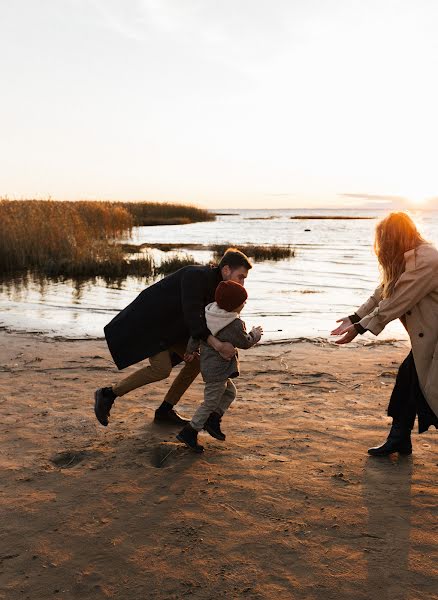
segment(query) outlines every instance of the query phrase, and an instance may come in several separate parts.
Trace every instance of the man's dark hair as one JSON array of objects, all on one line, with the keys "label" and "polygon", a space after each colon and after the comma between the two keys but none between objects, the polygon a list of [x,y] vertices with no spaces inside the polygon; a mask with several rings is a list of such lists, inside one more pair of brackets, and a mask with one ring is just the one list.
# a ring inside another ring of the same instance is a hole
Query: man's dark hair
[{"label": "man's dark hair", "polygon": [[244,267],[249,270],[253,267],[247,256],[236,248],[228,248],[221,259],[219,263],[219,268],[223,268],[225,266],[229,266],[232,270],[240,267]]}]

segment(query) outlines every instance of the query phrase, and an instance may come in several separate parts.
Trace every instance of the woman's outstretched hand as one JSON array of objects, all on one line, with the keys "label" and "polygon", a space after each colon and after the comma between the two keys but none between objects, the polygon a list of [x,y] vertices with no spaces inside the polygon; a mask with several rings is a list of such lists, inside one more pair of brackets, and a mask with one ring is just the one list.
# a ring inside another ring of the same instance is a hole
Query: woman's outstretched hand
[{"label": "woman's outstretched hand", "polygon": [[345,329],[341,332],[345,334],[341,339],[335,341],[336,344],[346,344],[354,340],[358,333],[354,325],[352,325],[346,329]]},{"label": "woman's outstretched hand", "polygon": [[331,332],[331,335],[341,335],[346,332],[348,328],[352,326],[352,323],[349,317],[344,317],[340,319],[335,322],[340,323],[342,324],[338,326],[338,327]]}]

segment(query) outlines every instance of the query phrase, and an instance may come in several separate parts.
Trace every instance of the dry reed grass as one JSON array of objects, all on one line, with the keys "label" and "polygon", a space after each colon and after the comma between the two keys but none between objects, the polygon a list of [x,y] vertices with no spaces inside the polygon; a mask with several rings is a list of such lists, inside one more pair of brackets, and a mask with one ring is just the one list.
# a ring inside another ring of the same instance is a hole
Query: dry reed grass
[{"label": "dry reed grass", "polygon": [[122,207],[132,215],[134,220],[134,225],[139,226],[164,225],[178,225],[187,224],[195,222],[214,221],[216,216],[207,210],[190,205],[157,203],[149,202],[125,202],[121,203],[114,203],[114,205]]},{"label": "dry reed grass", "polygon": [[214,218],[209,212],[189,206],[152,203],[122,203],[118,202],[30,200],[15,201],[0,198],[0,275],[29,271],[50,276],[83,277],[101,276],[118,278],[129,275],[150,276],[159,270],[146,252],[139,257],[127,257],[123,247],[113,243],[119,239],[130,234],[132,227],[146,222],[163,223],[189,222]]},{"label": "dry reed grass", "polygon": [[18,201],[0,200],[0,273],[9,273],[15,271],[30,269],[52,272],[68,267],[70,271],[86,272],[100,262],[113,262],[119,258],[123,259],[123,252],[119,249],[116,255],[113,249],[108,247],[108,241],[129,233],[133,223],[132,217],[123,207],[108,207],[104,202],[74,202],[40,201]]},{"label": "dry reed grass", "polygon": [[198,264],[192,255],[186,254],[179,254],[172,257],[166,259],[162,261],[159,265],[155,267],[155,274],[161,274],[166,275],[174,272],[183,267],[191,265]]},{"label": "dry reed grass", "polygon": [[218,261],[229,247],[234,247],[240,250],[250,257],[258,261],[269,260],[280,260],[295,257],[295,249],[289,245],[255,245],[251,244],[237,245],[229,243],[225,244],[213,244],[185,243],[144,243],[139,245],[131,244],[122,244],[121,247],[128,253],[136,253],[152,248],[165,252],[169,252],[177,250],[202,251],[208,250],[213,252],[213,260]]},{"label": "dry reed grass", "polygon": [[210,248],[214,253],[214,259],[219,261],[228,248],[232,247],[236,248],[251,258],[257,261],[274,260],[280,260],[295,257],[295,249],[289,245],[255,245],[251,244],[235,245],[229,243],[227,244],[216,244]]}]

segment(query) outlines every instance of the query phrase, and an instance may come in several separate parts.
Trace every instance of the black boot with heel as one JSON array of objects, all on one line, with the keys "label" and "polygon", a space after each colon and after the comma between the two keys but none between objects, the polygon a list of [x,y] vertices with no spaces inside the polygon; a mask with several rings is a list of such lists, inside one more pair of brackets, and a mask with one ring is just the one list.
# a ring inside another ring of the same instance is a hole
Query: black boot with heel
[{"label": "black boot with heel", "polygon": [[398,454],[408,455],[412,454],[411,429],[394,420],[389,433],[386,442],[380,446],[368,449],[368,453],[372,456],[387,456],[394,453],[400,453]]}]

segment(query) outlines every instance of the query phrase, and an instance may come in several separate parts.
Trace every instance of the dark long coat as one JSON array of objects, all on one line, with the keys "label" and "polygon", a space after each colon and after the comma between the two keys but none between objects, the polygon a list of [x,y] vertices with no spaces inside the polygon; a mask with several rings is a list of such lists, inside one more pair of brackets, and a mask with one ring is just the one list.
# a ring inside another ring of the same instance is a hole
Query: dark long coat
[{"label": "dark long coat", "polygon": [[205,321],[205,306],[214,301],[215,288],[222,279],[219,267],[203,266],[187,266],[168,276],[144,290],[104,328],[107,344],[116,365],[120,370],[161,352],[177,342],[187,342],[190,336],[205,340],[210,334]]}]

